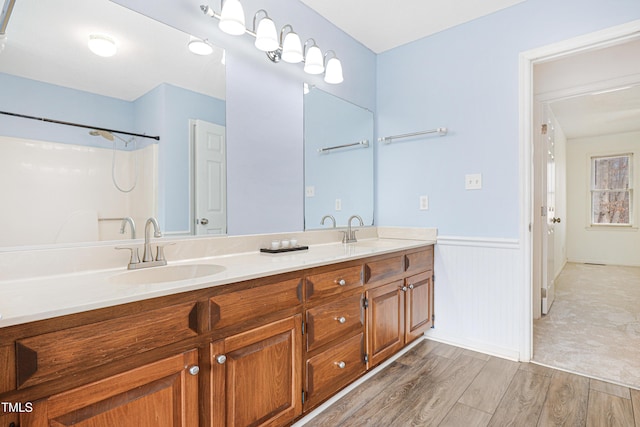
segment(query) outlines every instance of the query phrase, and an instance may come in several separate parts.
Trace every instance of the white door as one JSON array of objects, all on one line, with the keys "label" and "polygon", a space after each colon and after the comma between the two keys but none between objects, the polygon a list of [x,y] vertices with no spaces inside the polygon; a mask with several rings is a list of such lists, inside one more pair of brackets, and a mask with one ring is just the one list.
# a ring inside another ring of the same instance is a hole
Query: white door
[{"label": "white door", "polygon": [[226,160],[225,127],[200,120],[193,120],[192,125],[192,130],[194,149],[194,195],[195,235],[218,234],[225,234],[227,229],[226,206]]},{"label": "white door", "polygon": [[541,292],[542,300],[542,314],[548,314],[554,299],[554,282],[555,278],[554,257],[554,233],[555,224],[561,220],[555,216],[556,200],[556,176],[554,126],[551,112],[547,103],[543,107],[543,122],[540,127],[542,142],[541,146],[545,149],[545,153],[540,157],[543,163],[541,166],[542,176],[542,189],[547,192],[543,199],[546,203],[542,208],[543,219],[541,228],[542,236],[542,288]]}]

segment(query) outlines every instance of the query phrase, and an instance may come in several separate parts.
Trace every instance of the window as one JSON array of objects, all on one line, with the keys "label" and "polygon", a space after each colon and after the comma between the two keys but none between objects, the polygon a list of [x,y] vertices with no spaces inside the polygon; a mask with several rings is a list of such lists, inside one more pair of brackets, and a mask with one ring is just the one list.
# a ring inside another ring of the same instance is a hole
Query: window
[{"label": "window", "polygon": [[632,189],[630,185],[631,177],[632,155],[628,154],[602,157],[591,157],[591,225],[631,225]]}]

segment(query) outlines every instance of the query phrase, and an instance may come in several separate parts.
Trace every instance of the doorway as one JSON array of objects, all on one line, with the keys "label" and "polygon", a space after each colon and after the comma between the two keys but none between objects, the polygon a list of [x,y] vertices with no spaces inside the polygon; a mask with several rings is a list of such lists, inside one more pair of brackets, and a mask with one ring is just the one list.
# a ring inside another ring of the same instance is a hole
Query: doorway
[{"label": "doorway", "polygon": [[[523,244],[525,288],[523,290],[523,299],[526,305],[523,313],[524,337],[521,347],[521,360],[534,360],[533,319],[542,315],[542,297],[547,295],[542,294],[543,267],[547,265],[544,260],[543,245],[542,232],[548,233],[547,222],[554,219],[566,220],[555,211],[550,217],[546,201],[547,189],[541,190],[544,183],[539,165],[548,163],[539,161],[542,157],[536,158],[541,138],[535,133],[544,131],[541,118],[543,109],[553,100],[568,99],[596,91],[603,91],[614,86],[621,87],[628,80],[638,76],[624,76],[595,79],[590,74],[594,67],[581,69],[580,78],[592,78],[591,82],[580,82],[575,73],[569,77],[573,84],[551,90],[535,92],[536,67],[547,64],[549,70],[581,55],[616,47],[639,38],[640,20],[634,22],[541,48],[521,54],[521,145],[522,197],[523,220],[521,237]],[[566,245],[553,245],[561,258],[560,268],[566,260]],[[551,280],[558,278],[556,269]],[[553,307],[548,303],[546,309],[553,311]]]}]

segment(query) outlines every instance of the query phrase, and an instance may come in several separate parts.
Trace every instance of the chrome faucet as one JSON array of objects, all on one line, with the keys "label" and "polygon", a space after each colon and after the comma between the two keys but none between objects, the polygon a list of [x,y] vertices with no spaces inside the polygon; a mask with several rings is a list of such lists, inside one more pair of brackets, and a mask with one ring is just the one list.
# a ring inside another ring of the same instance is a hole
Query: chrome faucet
[{"label": "chrome faucet", "polygon": [[153,216],[147,219],[145,226],[145,238],[143,258],[142,262],[153,262],[154,260],[150,242],[150,226],[153,225],[154,231],[154,237],[157,238],[163,237],[157,220]]},{"label": "chrome faucet", "polygon": [[120,230],[120,234],[124,234],[125,232],[126,225],[129,224],[130,226],[131,233],[131,237],[132,239],[136,239],[136,229],[134,220],[130,217],[124,217],[122,220]]},{"label": "chrome faucet", "polygon": [[321,225],[324,225],[326,219],[330,219],[332,222],[332,228],[336,228],[336,222],[335,218],[331,215],[326,215],[322,217],[321,221]]},{"label": "chrome faucet", "polygon": [[346,232],[342,232],[344,233],[343,239],[343,243],[352,243],[357,242],[357,240],[355,234],[356,230],[352,229],[352,221],[353,219],[357,219],[359,220],[359,224],[360,226],[364,226],[364,224],[362,218],[358,215],[353,215],[349,218],[348,223],[348,227]]},{"label": "chrome faucet", "polygon": [[[131,251],[131,257],[128,265],[128,269],[133,270],[143,268],[168,265],[164,255],[164,245],[157,245],[155,258],[154,258],[151,246],[151,225],[154,229],[154,237],[158,238],[162,237],[159,225],[156,219],[151,217],[146,221],[145,228],[145,235],[143,259],[140,261],[138,253],[138,247],[134,246],[130,246],[116,247],[116,249],[127,249]],[[126,217],[123,221],[128,222]],[[133,224],[133,220],[131,220],[131,224]]]}]

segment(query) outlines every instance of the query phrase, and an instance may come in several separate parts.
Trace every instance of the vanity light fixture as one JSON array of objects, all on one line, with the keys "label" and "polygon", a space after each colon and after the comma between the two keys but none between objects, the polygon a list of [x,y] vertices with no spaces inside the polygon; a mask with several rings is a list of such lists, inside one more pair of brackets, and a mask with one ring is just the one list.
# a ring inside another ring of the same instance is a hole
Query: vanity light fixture
[{"label": "vanity light fixture", "polygon": [[[279,47],[278,35],[274,21],[270,19],[267,13],[264,9],[260,9],[254,16],[253,21],[253,30],[256,34],[255,47],[264,52],[276,51]],[[256,30],[256,21],[260,13],[264,13],[264,17],[260,20]]]},{"label": "vanity light fixture", "polygon": [[190,36],[190,40],[188,46],[189,51],[197,55],[205,56],[213,53],[213,47],[205,40],[200,39],[192,36]]},{"label": "vanity light fixture", "polygon": [[[304,71],[309,74],[319,74],[323,73],[325,69],[323,61],[323,56],[321,51],[317,45],[314,39],[309,39],[305,42],[304,49],[304,61],[305,59]],[[307,46],[311,41],[312,45],[307,49]]]},{"label": "vanity light fixture", "polygon": [[[290,63],[304,62],[304,71],[309,74],[320,74],[325,73],[324,78],[325,82],[333,84],[341,83],[343,79],[342,66],[334,51],[330,50],[323,56],[314,39],[308,39],[303,48],[299,35],[295,32],[290,24],[285,25],[280,29],[279,41],[274,21],[270,18],[266,10],[261,9],[254,13],[252,30],[245,28],[244,13],[239,0],[221,0],[222,10],[220,14],[216,13],[212,8],[206,5],[200,5],[202,12],[208,16],[219,20],[219,28],[225,33],[235,35],[249,34],[255,38],[255,45],[259,50],[264,51],[269,59],[277,64],[280,60]],[[329,53],[334,55],[327,60]]]},{"label": "vanity light fixture", "polygon": [[[325,63],[325,72],[324,81],[331,84],[338,84],[344,81],[343,77],[342,66],[340,61],[333,50],[330,50],[325,53],[324,57]],[[327,58],[331,53],[333,56],[327,60]]]},{"label": "vanity light fixture", "polygon": [[110,37],[106,35],[100,34],[92,34],[89,36],[88,45],[89,49],[95,54],[102,57],[110,57],[116,54],[117,48],[115,41]]}]

